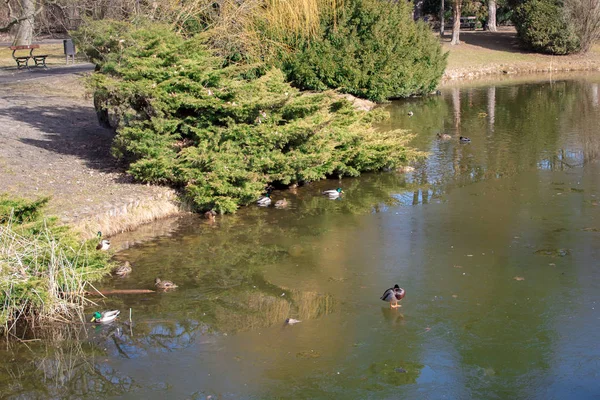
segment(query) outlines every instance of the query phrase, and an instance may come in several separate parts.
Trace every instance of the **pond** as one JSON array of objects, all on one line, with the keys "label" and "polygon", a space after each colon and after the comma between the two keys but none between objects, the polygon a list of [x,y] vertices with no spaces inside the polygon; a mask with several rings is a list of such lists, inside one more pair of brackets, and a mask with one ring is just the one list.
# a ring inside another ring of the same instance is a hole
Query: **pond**
[{"label": "pond", "polygon": [[[172,280],[180,286],[173,292],[112,296],[93,309],[121,309],[121,319],[110,325],[58,330],[54,336],[78,337],[82,340],[34,341],[1,349],[0,390],[3,398],[142,398],[146,399],[385,398],[449,399],[484,398],[519,399],[586,399],[600,396],[600,273],[600,165],[600,74],[565,79],[442,89],[442,95],[391,103],[388,107],[392,117],[381,129],[407,128],[416,134],[412,144],[431,155],[411,173],[368,174],[356,179],[314,183],[290,192],[274,192],[273,199],[288,198],[288,209],[248,207],[233,216],[219,217],[214,225],[196,216],[161,221],[112,239],[119,260],[132,262],[133,274],[123,279],[108,278],[98,286],[109,289],[152,289],[155,277]],[[408,292],[399,309],[392,309],[378,297],[396,282]],[[343,186],[344,197],[335,201],[322,197],[320,191]],[[301,320],[299,324],[285,325],[286,317]],[[437,132],[452,136],[448,141],[436,138]],[[458,136],[469,136],[471,143],[459,143]]]}]

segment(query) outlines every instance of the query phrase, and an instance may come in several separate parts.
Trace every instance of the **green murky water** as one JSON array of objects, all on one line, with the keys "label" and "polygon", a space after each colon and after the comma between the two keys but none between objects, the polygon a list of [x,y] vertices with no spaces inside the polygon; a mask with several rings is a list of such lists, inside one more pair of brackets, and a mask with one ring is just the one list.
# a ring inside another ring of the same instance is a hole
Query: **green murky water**
[{"label": "green murky water", "polygon": [[[299,188],[297,193],[275,193],[274,198],[287,197],[291,204],[287,209],[249,207],[212,225],[196,217],[163,221],[113,239],[120,260],[130,260],[135,271],[126,279],[106,279],[102,288],[152,288],[155,276],[175,281],[180,286],[175,292],[111,297],[99,307],[122,309],[123,319],[109,326],[87,326],[87,331],[57,332],[88,339],[64,341],[58,346],[42,340],[1,350],[0,387],[1,398],[58,398],[231,399],[262,398],[583,399],[600,398],[600,231],[600,166],[597,159],[600,148],[600,76],[590,75],[578,79],[471,88],[447,88],[438,96],[390,104],[392,121],[381,129],[405,127],[418,134],[413,144],[432,153],[429,159],[410,174],[384,173],[339,182],[347,194],[335,202],[319,196],[320,190],[338,187],[337,181],[322,182]],[[408,292],[401,309],[391,310],[378,297],[396,282]],[[303,320],[298,325],[284,326],[287,317]],[[439,131],[454,137],[446,141],[435,138]],[[471,144],[459,144],[460,135],[472,138]]]}]

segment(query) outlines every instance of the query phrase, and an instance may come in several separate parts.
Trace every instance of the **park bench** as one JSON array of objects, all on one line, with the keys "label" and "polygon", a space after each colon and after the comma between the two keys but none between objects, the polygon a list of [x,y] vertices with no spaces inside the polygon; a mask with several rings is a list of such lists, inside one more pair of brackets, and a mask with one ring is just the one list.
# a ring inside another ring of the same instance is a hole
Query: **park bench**
[{"label": "park bench", "polygon": [[460,28],[463,29],[469,28],[469,29],[473,30],[476,28],[477,18],[474,16],[469,16],[467,17],[461,17],[460,20]]},{"label": "park bench", "polygon": [[[32,60],[34,61],[36,66],[47,68],[46,63],[46,59],[48,55],[33,54],[34,49],[38,49],[40,46],[36,44],[29,45],[11,46],[10,45],[10,49],[13,50],[12,56],[15,60],[17,64],[17,68],[20,69],[24,67],[28,69],[30,68],[29,62]],[[16,51],[22,51],[24,50],[30,50],[29,55],[23,56],[15,56]]]}]

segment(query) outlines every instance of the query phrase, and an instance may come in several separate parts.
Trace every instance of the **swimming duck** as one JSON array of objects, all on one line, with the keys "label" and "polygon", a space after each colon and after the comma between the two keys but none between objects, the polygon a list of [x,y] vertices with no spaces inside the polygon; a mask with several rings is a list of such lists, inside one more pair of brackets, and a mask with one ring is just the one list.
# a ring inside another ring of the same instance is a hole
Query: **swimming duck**
[{"label": "swimming duck", "polygon": [[408,114],[408,116],[412,117],[414,114],[412,111],[409,111]]},{"label": "swimming duck", "polygon": [[91,322],[102,323],[108,323],[112,322],[117,318],[121,311],[117,310],[113,310],[115,311],[94,312]]},{"label": "swimming duck", "polygon": [[381,297],[381,300],[388,302],[390,302],[390,308],[397,308],[402,306],[398,302],[405,297],[405,290],[401,288],[396,284],[393,288],[387,289]]},{"label": "swimming duck", "polygon": [[265,195],[260,197],[256,202],[258,206],[261,206],[265,207],[270,205],[272,201],[270,197],[270,193],[268,191]]},{"label": "swimming duck", "polygon": [[204,212],[204,217],[210,221],[210,222],[214,222],[216,219],[216,215],[217,215],[216,211],[212,210],[211,210]]},{"label": "swimming duck", "polygon": [[96,247],[96,250],[106,251],[109,249],[110,245],[110,241],[105,239],[101,239],[102,237],[102,233],[99,231],[97,234],[98,237],[100,241]]},{"label": "swimming duck", "polygon": [[443,140],[448,140],[452,138],[449,134],[447,134],[437,133],[437,138]]},{"label": "swimming duck", "polygon": [[286,198],[279,200],[275,202],[275,207],[278,208],[286,208],[288,206],[288,202]]},{"label": "swimming duck", "polygon": [[342,189],[338,187],[337,189],[333,190],[327,190],[322,192],[322,194],[327,196],[331,199],[336,199],[338,198],[344,193]]},{"label": "swimming duck", "polygon": [[467,137],[460,136],[459,141],[463,143],[470,143],[471,141],[471,139]]},{"label": "swimming duck", "polygon": [[118,276],[125,276],[133,271],[130,264],[127,260],[125,263],[117,267],[113,270],[113,273]]},{"label": "swimming duck", "polygon": [[156,285],[157,289],[164,290],[173,289],[179,287],[170,281],[164,281],[158,278],[156,278],[155,281],[155,287]]},{"label": "swimming duck", "polygon": [[302,322],[299,320],[291,318],[287,318],[285,321],[286,324],[291,325],[296,324]]}]

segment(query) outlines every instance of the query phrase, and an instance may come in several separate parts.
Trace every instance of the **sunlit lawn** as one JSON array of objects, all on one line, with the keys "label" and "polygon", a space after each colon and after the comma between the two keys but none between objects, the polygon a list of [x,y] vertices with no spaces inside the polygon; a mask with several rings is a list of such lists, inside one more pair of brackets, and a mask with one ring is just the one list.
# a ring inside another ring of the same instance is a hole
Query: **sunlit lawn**
[{"label": "sunlit lawn", "polygon": [[[63,45],[62,43],[54,43],[52,44],[40,44],[40,48],[34,49],[33,54],[47,54],[46,65],[55,65],[66,64]],[[0,49],[0,68],[16,68],[16,63],[12,56],[12,51],[6,46],[2,46]],[[16,52],[15,56],[25,56],[29,54],[29,50],[21,50]],[[86,61],[83,56],[77,55],[76,62]]]}]

